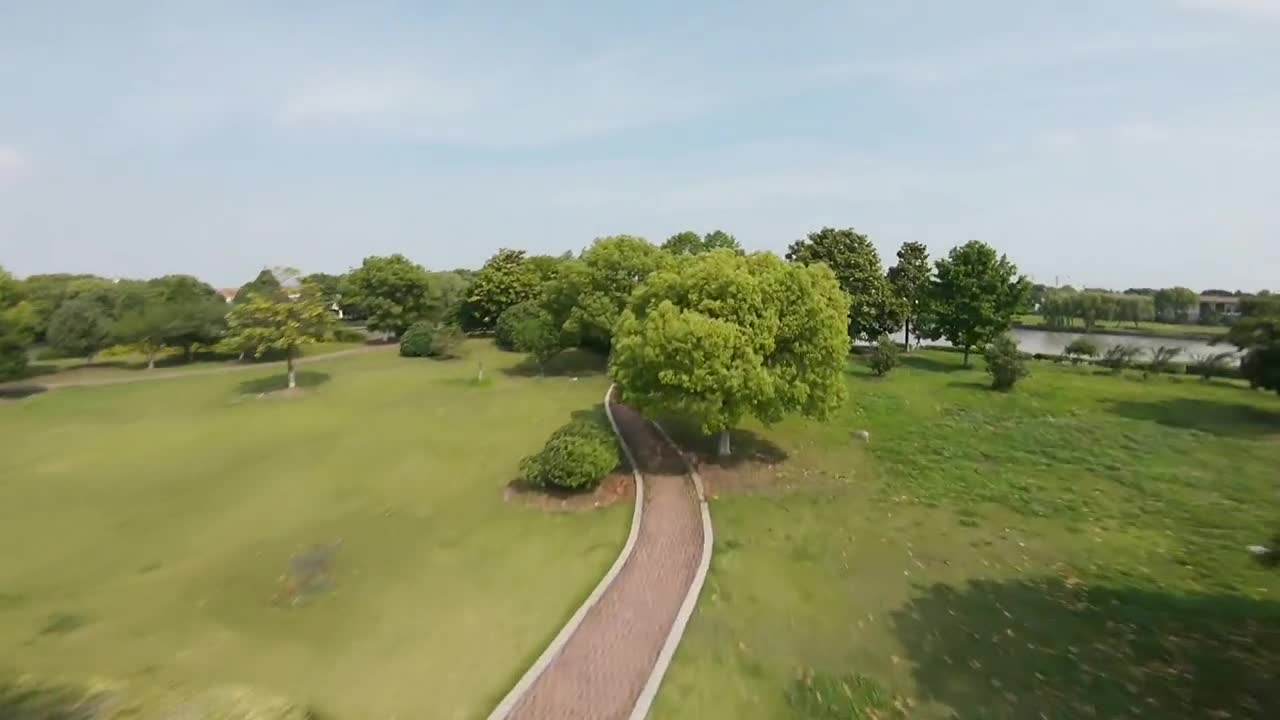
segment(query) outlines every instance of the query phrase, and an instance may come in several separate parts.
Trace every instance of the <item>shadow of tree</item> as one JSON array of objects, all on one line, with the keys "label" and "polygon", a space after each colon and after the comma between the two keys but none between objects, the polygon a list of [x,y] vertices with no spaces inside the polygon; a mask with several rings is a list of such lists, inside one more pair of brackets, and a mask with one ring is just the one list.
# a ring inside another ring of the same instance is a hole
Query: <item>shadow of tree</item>
[{"label": "shadow of tree", "polygon": [[0,387],[0,399],[21,399],[45,392],[48,388],[41,385],[20,385],[12,386]]},{"label": "shadow of tree", "polygon": [[[259,394],[280,391],[287,389],[287,374],[280,372],[265,377],[257,378],[239,383],[239,392],[243,394]],[[327,373],[311,370],[298,370],[296,374],[297,385],[301,388],[316,387],[329,381],[332,377]]]},{"label": "shadow of tree", "polygon": [[524,377],[549,376],[594,376],[603,374],[607,368],[607,357],[590,350],[579,348],[573,348],[561,352],[551,359],[541,369],[531,356],[527,356],[514,366],[502,368],[502,372],[510,376]]},{"label": "shadow of tree", "polygon": [[936,357],[914,354],[902,354],[900,358],[901,366],[932,372],[954,372],[974,369],[972,368],[964,368],[959,355],[952,361],[941,360]]},{"label": "shadow of tree", "polygon": [[658,420],[683,451],[697,454],[699,462],[724,467],[734,467],[747,463],[777,464],[788,459],[789,455],[783,448],[753,430],[736,428],[730,431],[732,454],[727,458],[719,458],[718,453],[718,436],[705,434],[695,423],[683,418],[669,417]]},{"label": "shadow of tree", "polygon": [[1255,406],[1242,403],[1231,403],[1189,398],[1176,398],[1158,401],[1140,401],[1124,400],[1111,402],[1108,411],[1127,418],[1154,422],[1166,426],[1200,431],[1225,436],[1248,437],[1280,433],[1280,412],[1266,410]]},{"label": "shadow of tree", "polygon": [[891,615],[892,627],[915,664],[913,674],[922,697],[949,705],[959,718],[1271,718],[1280,706],[1280,603],[1230,595],[1179,595],[1138,589],[1091,587],[1050,578],[1037,581],[974,581],[961,589],[937,583]]}]

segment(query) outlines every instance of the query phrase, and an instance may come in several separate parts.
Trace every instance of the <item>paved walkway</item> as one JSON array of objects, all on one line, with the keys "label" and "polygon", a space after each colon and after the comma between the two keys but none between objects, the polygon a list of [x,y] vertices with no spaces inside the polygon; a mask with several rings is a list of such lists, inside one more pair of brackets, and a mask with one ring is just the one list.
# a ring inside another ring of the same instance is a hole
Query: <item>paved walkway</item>
[{"label": "paved walkway", "polygon": [[[58,381],[54,373],[47,382],[38,377],[0,383],[0,393],[27,390],[38,392],[63,388],[123,384],[238,372],[286,365],[285,360],[266,362],[242,362],[231,361],[200,369],[188,369],[167,372],[161,369],[129,371],[136,374],[123,377],[89,378]],[[302,357],[295,360],[295,365],[305,365],[355,355],[399,349],[397,344],[371,345],[308,357]]]},{"label": "paved walkway", "polygon": [[623,405],[612,405],[619,430],[635,456],[645,482],[645,504],[633,553],[595,606],[590,609],[565,646],[522,697],[507,717],[521,720],[628,719],[648,679],[694,579],[704,550],[700,502],[679,455],[637,412]]}]

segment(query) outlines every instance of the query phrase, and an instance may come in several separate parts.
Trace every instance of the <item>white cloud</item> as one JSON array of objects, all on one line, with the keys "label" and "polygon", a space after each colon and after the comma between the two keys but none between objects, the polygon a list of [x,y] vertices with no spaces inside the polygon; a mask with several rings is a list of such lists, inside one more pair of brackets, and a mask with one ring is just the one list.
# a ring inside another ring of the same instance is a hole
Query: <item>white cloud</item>
[{"label": "white cloud", "polygon": [[1179,4],[1192,9],[1216,11],[1237,14],[1252,17],[1268,18],[1280,20],[1280,0],[1179,0]]},{"label": "white cloud", "polygon": [[27,166],[27,161],[23,154],[18,151],[16,147],[0,145],[0,181],[12,180],[16,178],[24,172]]}]

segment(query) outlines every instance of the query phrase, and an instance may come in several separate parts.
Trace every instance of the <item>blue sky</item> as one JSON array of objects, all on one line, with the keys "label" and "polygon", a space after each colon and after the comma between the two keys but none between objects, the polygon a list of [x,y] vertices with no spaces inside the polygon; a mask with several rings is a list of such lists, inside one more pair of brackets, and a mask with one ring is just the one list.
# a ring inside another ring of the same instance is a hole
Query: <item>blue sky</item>
[{"label": "blue sky", "polygon": [[1158,0],[818,2],[548,2],[478,3],[376,2],[0,2],[0,263],[19,275],[63,270],[138,277],[189,271],[221,286],[243,283],[265,264],[340,272],[370,254],[402,252],[433,269],[477,265],[502,245],[553,253],[580,249],[598,235],[633,232],[658,241],[682,228],[730,230],[749,248],[776,250],[822,225],[852,226],[871,235],[887,262],[903,241],[924,241],[936,255],[973,237],[992,243],[1038,281],[1094,286],[1280,287],[1280,0]]}]

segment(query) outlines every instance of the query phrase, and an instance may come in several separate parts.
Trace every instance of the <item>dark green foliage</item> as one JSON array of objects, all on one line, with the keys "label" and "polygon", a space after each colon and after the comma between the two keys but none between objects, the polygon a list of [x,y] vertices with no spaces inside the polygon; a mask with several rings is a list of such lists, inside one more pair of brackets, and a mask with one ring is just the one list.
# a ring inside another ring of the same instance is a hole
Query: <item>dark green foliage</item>
[{"label": "dark green foliage", "polygon": [[235,304],[244,302],[252,295],[262,295],[276,299],[283,299],[284,293],[280,281],[270,269],[264,268],[254,279],[240,288],[234,299]]},{"label": "dark green foliage", "polygon": [[1182,351],[1181,347],[1173,346],[1166,346],[1162,345],[1152,351],[1152,359],[1148,367],[1151,372],[1162,373],[1169,372],[1172,368],[1172,362]]},{"label": "dark green foliage", "polygon": [[893,291],[885,274],[877,251],[868,238],[851,228],[843,229],[823,228],[791,244],[786,255],[787,260],[808,265],[821,263],[827,265],[835,275],[841,287],[851,298],[848,319],[849,336],[856,341],[862,338],[871,339],[895,331],[902,322],[904,307]]},{"label": "dark green foliage", "polygon": [[890,284],[902,307],[905,344],[909,349],[913,327],[918,337],[923,337],[919,331],[917,318],[927,314],[931,293],[931,283],[932,271],[929,265],[927,247],[920,243],[908,242],[903,244],[897,253],[898,263],[890,268],[887,276]]},{"label": "dark green foliage", "polygon": [[720,230],[715,230],[700,237],[696,232],[686,231],[673,235],[662,244],[661,249],[674,255],[694,255],[719,249],[728,249],[741,253],[742,249],[735,237]]},{"label": "dark green foliage", "polygon": [[1261,313],[1241,319],[1228,333],[1229,341],[1245,352],[1240,367],[1241,372],[1253,387],[1274,390],[1280,394],[1280,311],[1271,315],[1272,309],[1264,306]]},{"label": "dark green foliage", "polygon": [[963,350],[967,367],[970,349],[988,344],[1007,331],[1014,317],[1026,304],[1030,286],[1025,277],[1018,275],[1017,267],[987,244],[977,241],[972,241],[953,249],[946,258],[937,260],[934,299],[937,328],[953,345]]},{"label": "dark green foliage", "polygon": [[1136,360],[1142,353],[1142,348],[1133,345],[1117,344],[1107,349],[1104,353],[1100,364],[1111,369],[1117,373],[1133,365]]},{"label": "dark green foliage", "polygon": [[651,275],[669,266],[672,261],[671,255],[656,247],[643,238],[626,235],[597,238],[577,261],[568,261],[563,264],[556,279],[543,288],[541,303],[557,324],[566,343],[577,344],[603,352],[610,351],[617,322],[633,291]]},{"label": "dark green foliage", "polygon": [[14,324],[7,320],[4,316],[0,314],[0,381],[21,377],[24,373],[28,362],[26,343]]},{"label": "dark green foliage", "polygon": [[900,350],[896,342],[887,335],[882,335],[875,344],[871,346],[869,356],[868,363],[874,373],[879,376],[885,375],[899,364]]},{"label": "dark green foliage", "polygon": [[992,388],[1001,391],[1011,391],[1017,381],[1028,374],[1024,358],[1018,349],[1016,340],[1005,333],[988,344],[984,351],[984,357],[987,366],[986,370],[992,377]]},{"label": "dark green foliage", "polygon": [[363,343],[369,340],[368,334],[362,330],[352,327],[337,327],[333,332],[333,341],[341,343]]},{"label": "dark green foliage", "polygon": [[425,269],[399,254],[385,257],[372,256],[364,259],[361,266],[348,274],[344,287],[352,303],[359,306],[366,316],[368,327],[372,330],[398,336],[419,320],[429,319],[431,305],[430,298],[431,278]]},{"label": "dark green foliage", "polygon": [[47,334],[47,340],[52,347],[68,356],[83,357],[91,357],[108,345],[111,335],[111,318],[94,297],[84,296],[65,302],[51,317]]},{"label": "dark green foliage", "polygon": [[587,489],[596,485],[619,464],[618,448],[612,433],[597,419],[578,419],[558,429],[538,453],[526,457],[520,462],[521,477],[529,486],[572,490]]},{"label": "dark green foliage", "polygon": [[549,313],[533,303],[527,303],[530,307],[516,306],[522,309],[517,313],[513,307],[503,317],[510,315],[503,332],[508,334],[512,349],[530,354],[538,364],[541,371],[547,362],[564,348],[561,338],[561,331]]},{"label": "dark green foliage", "polygon": [[421,321],[411,326],[401,337],[400,354],[405,357],[428,357],[443,358],[454,357],[465,336],[457,325]]},{"label": "dark green foliage", "polygon": [[839,675],[827,672],[807,670],[802,672],[787,691],[786,696],[787,703],[797,720],[887,720],[904,716],[891,693],[874,679],[857,673]]},{"label": "dark green foliage", "polygon": [[494,328],[495,343],[504,350],[519,351],[517,344],[517,336],[523,325],[529,320],[538,321],[545,313],[536,302],[526,301],[512,306],[503,311],[498,318]]},{"label": "dark green foliage", "polygon": [[1158,318],[1167,322],[1186,322],[1189,318],[1190,311],[1198,304],[1199,295],[1185,286],[1157,290],[1153,299],[1155,313]]},{"label": "dark green foliage", "polygon": [[1191,356],[1191,361],[1187,367],[1188,374],[1194,374],[1200,376],[1203,380],[1207,381],[1213,377],[1230,376],[1231,365],[1230,361],[1234,353],[1226,351],[1224,352],[1196,354]]},{"label": "dark green foliage", "polygon": [[1091,339],[1083,337],[1078,337],[1070,342],[1064,350],[1064,354],[1070,358],[1073,365],[1077,364],[1085,358],[1095,358],[1099,356],[1101,351],[1096,342]]},{"label": "dark green foliage", "polygon": [[503,248],[488,260],[473,279],[461,311],[461,318],[464,329],[486,331],[495,329],[499,318],[509,307],[538,297],[540,280],[535,268],[529,264],[524,251]]}]

